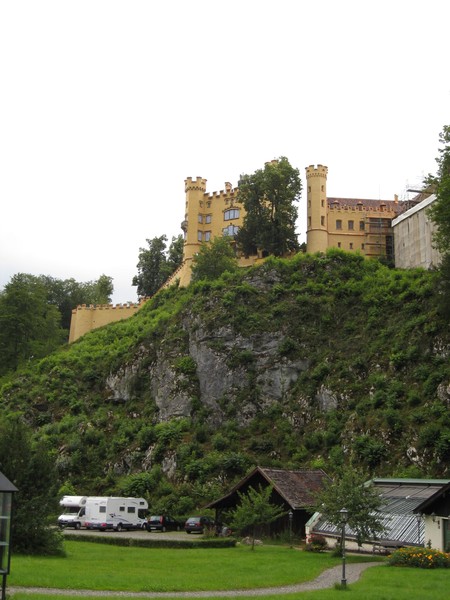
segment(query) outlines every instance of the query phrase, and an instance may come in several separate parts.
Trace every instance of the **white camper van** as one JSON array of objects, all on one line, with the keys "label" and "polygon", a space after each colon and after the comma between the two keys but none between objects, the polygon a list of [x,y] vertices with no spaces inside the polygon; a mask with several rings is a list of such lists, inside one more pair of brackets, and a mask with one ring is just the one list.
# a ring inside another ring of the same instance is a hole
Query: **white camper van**
[{"label": "white camper van", "polygon": [[61,528],[72,527],[78,529],[85,525],[85,508],[87,497],[85,496],[69,496],[65,495],[60,501],[60,504],[64,509],[63,513],[58,517],[58,524]]},{"label": "white camper van", "polygon": [[96,529],[104,531],[108,529],[112,529],[118,531],[125,529],[140,529],[145,527],[148,504],[146,500],[142,498],[120,497],[88,497],[85,508],[86,512],[86,519],[85,524],[87,529]]}]

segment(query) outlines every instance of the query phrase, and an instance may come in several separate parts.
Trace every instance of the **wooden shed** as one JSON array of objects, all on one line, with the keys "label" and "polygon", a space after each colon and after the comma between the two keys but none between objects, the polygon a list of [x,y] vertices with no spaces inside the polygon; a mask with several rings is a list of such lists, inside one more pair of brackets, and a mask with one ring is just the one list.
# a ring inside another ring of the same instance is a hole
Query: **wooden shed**
[{"label": "wooden shed", "polygon": [[315,502],[315,495],[322,490],[325,481],[330,479],[322,469],[310,470],[306,469],[292,470],[269,468],[263,468],[258,466],[249,474],[234,486],[230,492],[221,498],[209,504],[206,508],[214,509],[216,513],[216,523],[224,523],[224,513],[235,509],[239,502],[239,495],[245,495],[250,488],[256,489],[272,486],[271,502],[283,508],[287,512],[284,516],[266,527],[264,533],[271,535],[289,530],[289,521],[288,512],[292,510],[292,530],[296,536],[305,536],[305,524],[314,512],[310,508]]}]

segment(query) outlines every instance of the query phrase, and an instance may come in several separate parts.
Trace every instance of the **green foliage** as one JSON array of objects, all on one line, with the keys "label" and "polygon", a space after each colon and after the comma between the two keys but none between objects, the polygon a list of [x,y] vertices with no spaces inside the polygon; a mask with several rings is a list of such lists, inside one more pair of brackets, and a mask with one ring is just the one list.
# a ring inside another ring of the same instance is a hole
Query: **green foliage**
[{"label": "green foliage", "polygon": [[349,527],[355,532],[359,545],[369,539],[376,539],[383,531],[381,515],[378,511],[381,507],[382,502],[376,491],[367,481],[367,475],[356,468],[344,468],[335,479],[326,482],[324,488],[316,497],[315,510],[321,513],[329,521],[339,527],[342,523],[342,517],[341,510],[346,508],[348,512],[347,522]]},{"label": "green foliage", "polygon": [[192,281],[196,282],[204,280],[216,280],[226,272],[232,272],[237,270],[237,261],[233,247],[227,237],[216,237],[209,243],[202,244],[199,251],[194,257],[192,263]]},{"label": "green foliage", "polygon": [[175,367],[178,372],[187,375],[195,375],[197,366],[195,362],[192,357],[188,356],[184,356],[176,359],[175,363]]},{"label": "green foliage", "polygon": [[239,184],[239,191],[238,200],[244,207],[246,211],[243,224],[236,237],[239,246],[245,255],[256,254],[257,248],[267,255],[282,256],[299,249],[295,228],[297,215],[297,209],[294,203],[299,200],[302,187],[298,169],[293,168],[286,157],[281,157],[276,161],[266,163],[263,169],[259,169],[253,175],[242,175]]},{"label": "green foliage", "polygon": [[[436,308],[440,291],[437,272],[398,271],[338,250],[319,256],[299,254],[290,259],[270,258],[260,267],[235,272],[185,288],[162,289],[134,317],[97,330],[42,359],[24,363],[16,372],[0,379],[0,405],[4,414],[21,410],[36,439],[44,440],[52,452],[59,480],[80,493],[99,494],[138,491],[155,507],[169,507],[176,514],[186,514],[220,497],[254,465],[295,468],[319,466],[331,475],[352,461],[364,467],[371,476],[388,476],[395,473],[448,477],[450,424],[447,389],[450,378],[448,330]],[[204,386],[211,376],[197,360],[204,347],[224,371],[227,383],[220,398],[207,397]],[[155,396],[160,384],[164,385],[166,407],[185,396],[190,412],[186,419],[162,420]],[[112,394],[108,381],[117,379],[126,383]],[[177,467],[167,475],[161,469],[169,462]],[[156,368],[170,364],[170,373],[167,377]],[[195,357],[190,348],[199,342]],[[414,448],[418,456],[411,458],[409,449]]]},{"label": "green foliage", "polygon": [[273,489],[269,485],[265,489],[260,486],[256,489],[250,487],[245,495],[238,492],[239,499],[239,503],[236,508],[230,513],[232,529],[243,533],[250,528],[252,539],[252,549],[254,549],[255,535],[256,527],[268,524],[276,520],[285,514],[285,511],[279,506],[272,504],[271,499]]},{"label": "green foliage", "polygon": [[167,236],[163,235],[152,239],[147,239],[148,248],[139,248],[139,258],[137,266],[138,274],[132,278],[132,285],[137,287],[137,292],[138,296],[145,297],[153,296],[166,281],[175,270],[181,265],[183,253],[183,236],[173,237],[168,250],[167,247]]},{"label": "green foliage", "polygon": [[430,208],[429,213],[432,219],[439,226],[434,240],[438,249],[444,254],[450,254],[450,125],[446,125],[440,134],[439,139],[443,147],[439,148],[439,157],[435,160],[438,164],[438,171],[436,176],[429,175],[425,182],[435,193],[437,198]]},{"label": "green foliage", "polygon": [[42,357],[55,349],[64,341],[65,335],[60,326],[60,314],[55,306],[48,304],[47,289],[39,278],[25,274],[18,274],[13,276],[0,295],[0,375],[12,370],[16,370],[22,364]]},{"label": "green foliage", "polygon": [[322,552],[328,549],[328,544],[325,537],[319,534],[312,533],[308,538],[305,546],[305,550],[311,552]]},{"label": "green foliage", "polygon": [[1,418],[0,423],[0,470],[19,489],[14,495],[14,515],[11,534],[14,541],[14,551],[18,553],[54,555],[63,553],[62,538],[59,532],[49,526],[50,520],[57,510],[57,479],[53,457],[43,442],[32,443],[31,432],[23,423],[18,415],[13,415],[8,418]]},{"label": "green foliage", "polygon": [[446,568],[450,568],[450,554],[433,549],[410,547],[405,547],[394,551],[388,558],[388,565],[392,566],[415,567],[425,569]]}]

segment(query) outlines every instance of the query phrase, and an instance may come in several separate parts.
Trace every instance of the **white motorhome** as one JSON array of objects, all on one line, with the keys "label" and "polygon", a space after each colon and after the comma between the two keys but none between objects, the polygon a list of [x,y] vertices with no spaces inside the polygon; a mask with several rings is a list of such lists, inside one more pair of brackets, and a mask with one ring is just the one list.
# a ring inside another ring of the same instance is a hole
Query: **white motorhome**
[{"label": "white motorhome", "polygon": [[87,529],[98,529],[104,531],[108,529],[112,529],[118,531],[125,529],[139,529],[145,527],[148,504],[146,500],[142,498],[122,497],[88,497],[85,506],[86,515],[85,525]]},{"label": "white motorhome", "polygon": [[87,497],[85,496],[70,496],[66,495],[60,500],[60,504],[64,509],[63,513],[58,518],[58,524],[61,528],[72,527],[78,529],[85,525],[85,508]]}]

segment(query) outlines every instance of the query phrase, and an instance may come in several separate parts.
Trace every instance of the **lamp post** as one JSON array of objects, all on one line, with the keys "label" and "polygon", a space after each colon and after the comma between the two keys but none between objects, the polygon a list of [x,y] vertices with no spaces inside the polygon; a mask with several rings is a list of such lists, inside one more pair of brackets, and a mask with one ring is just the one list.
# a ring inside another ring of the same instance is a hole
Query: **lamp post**
[{"label": "lamp post", "polygon": [[422,519],[422,515],[420,512],[416,514],[417,526],[417,542],[419,546],[420,544],[420,524]]},{"label": "lamp post", "polygon": [[289,523],[289,530],[290,548],[294,547],[293,546],[292,541],[292,529],[293,515],[293,511],[291,510],[290,509],[288,513]]},{"label": "lamp post", "polygon": [[13,494],[17,489],[0,471],[0,573],[2,576],[2,585],[1,600],[5,600],[6,596],[6,577],[10,569],[11,543],[11,530],[12,500]]},{"label": "lamp post", "polygon": [[346,560],[345,537],[345,528],[348,518],[348,512],[349,512],[346,508],[342,508],[339,512],[340,513],[342,528],[342,537],[341,542],[342,546],[342,572],[341,585],[345,588],[347,583],[346,576]]}]

